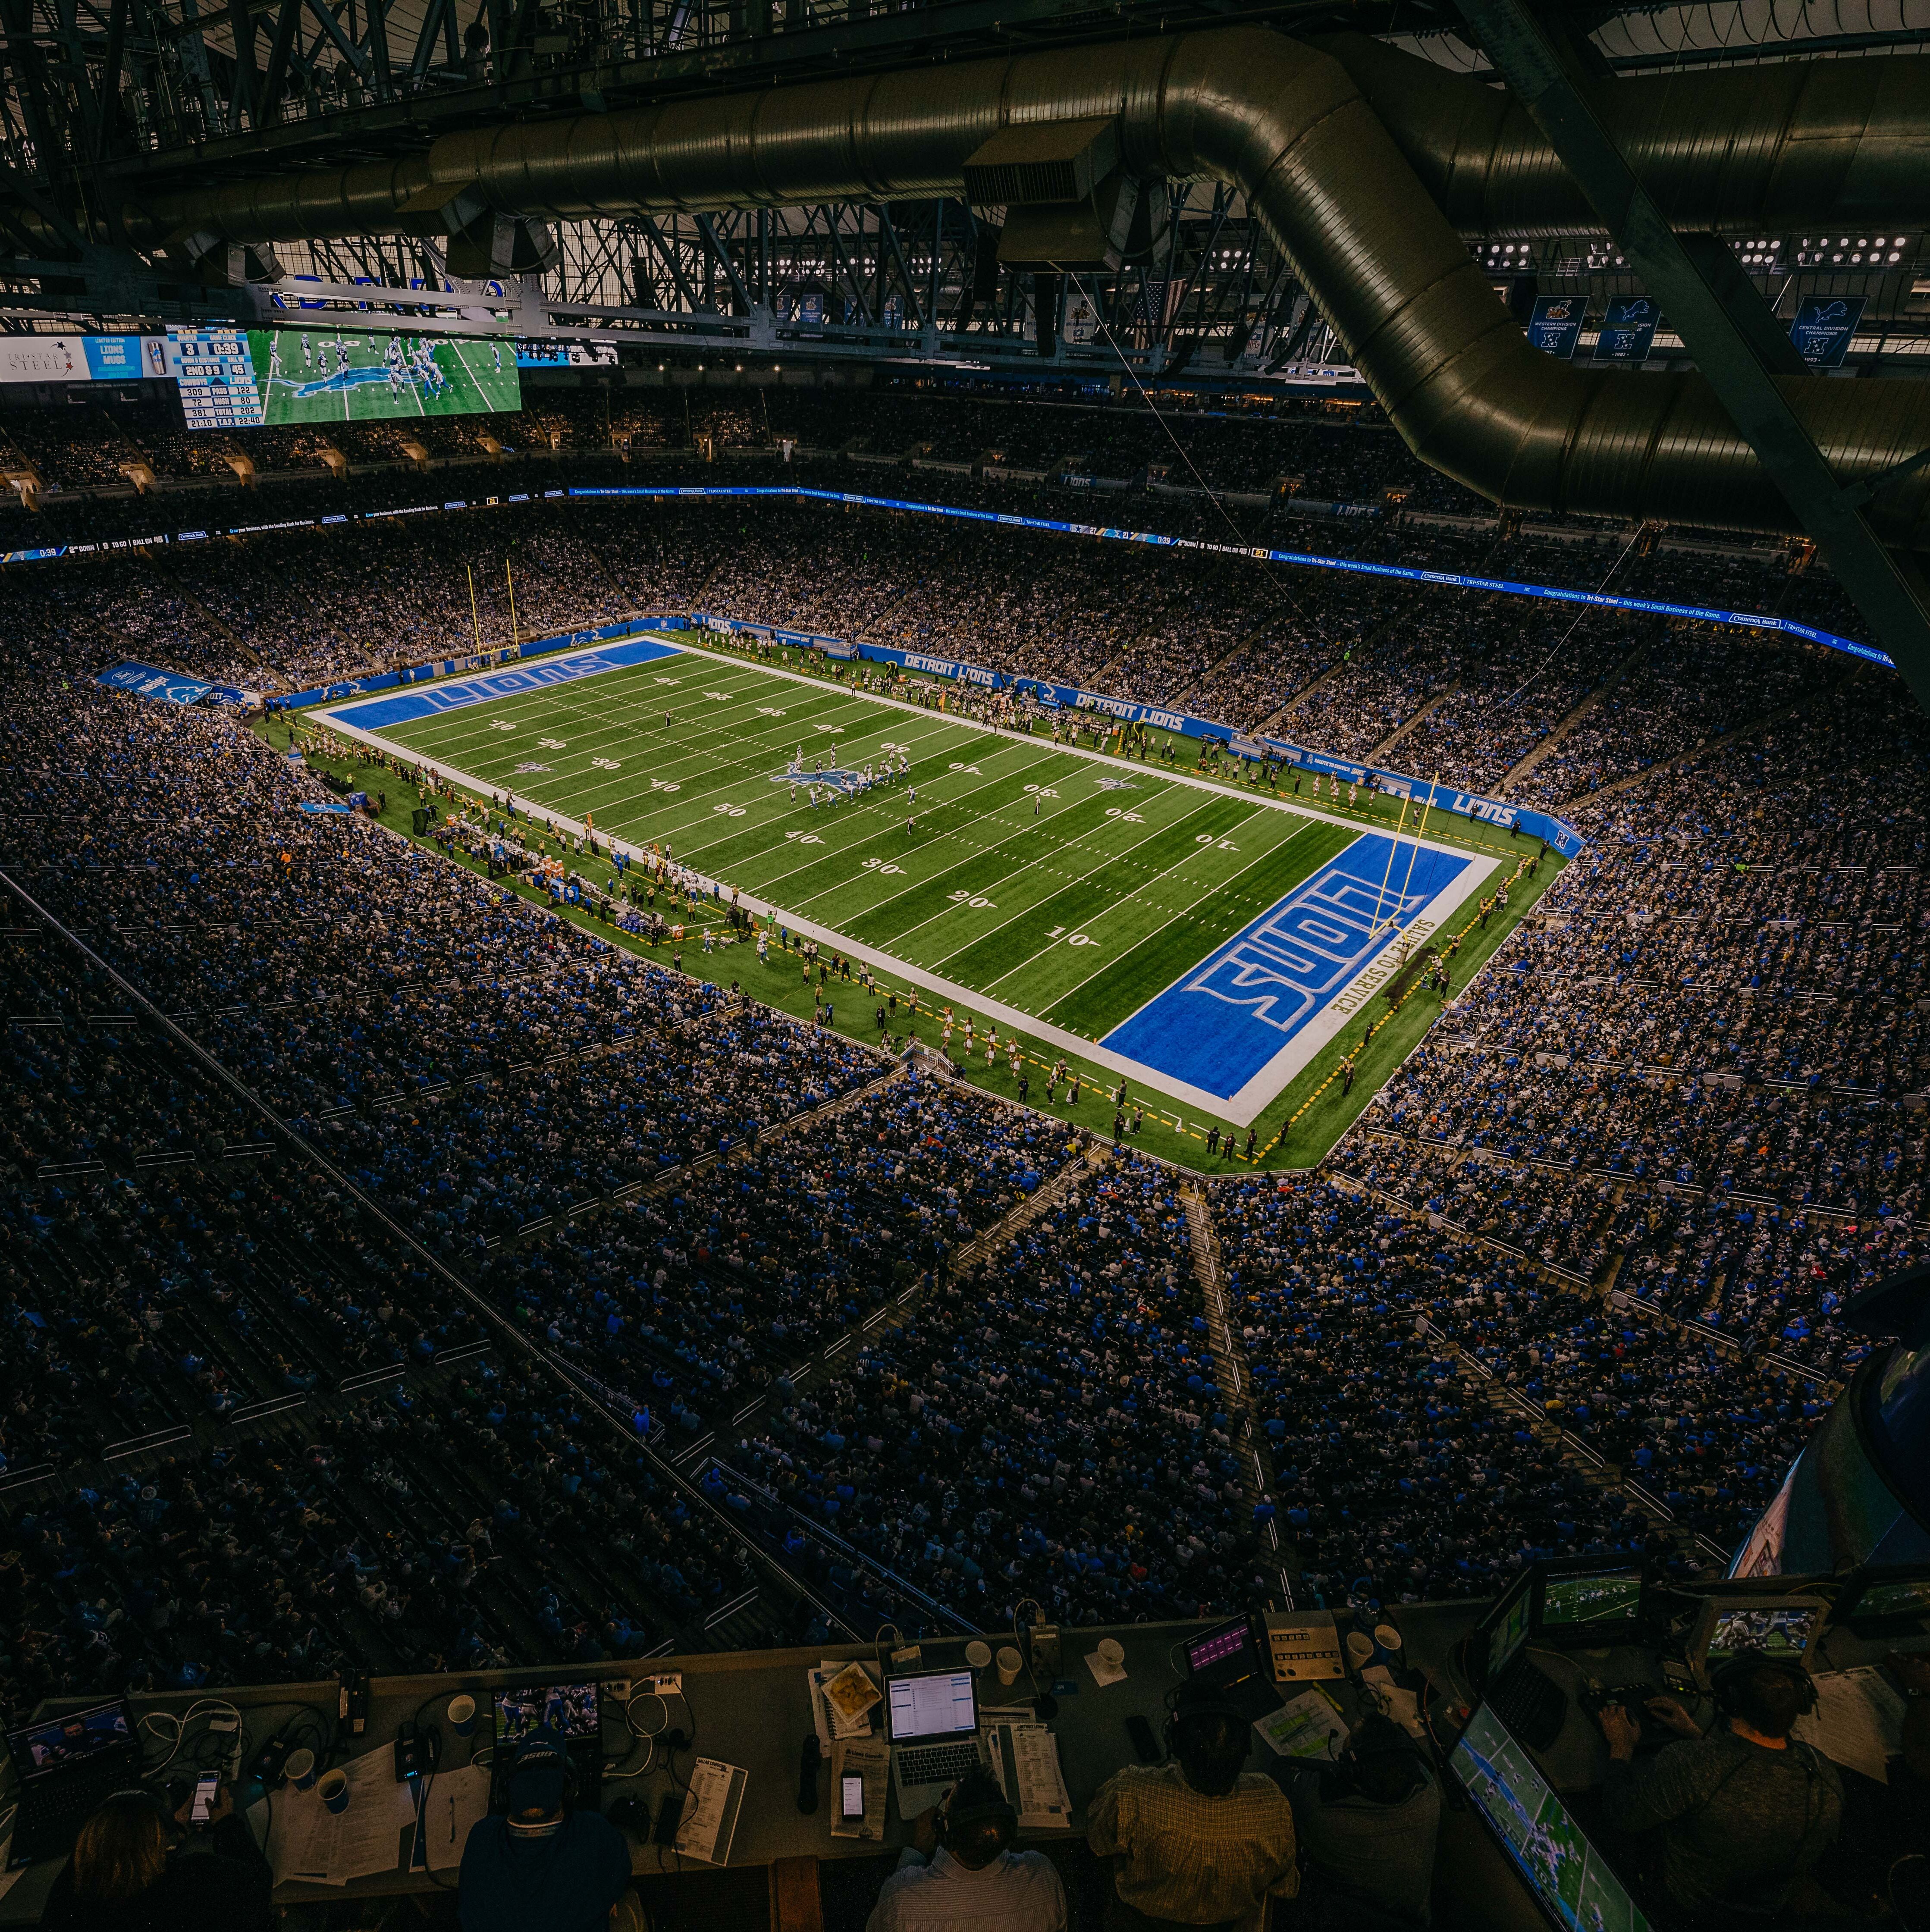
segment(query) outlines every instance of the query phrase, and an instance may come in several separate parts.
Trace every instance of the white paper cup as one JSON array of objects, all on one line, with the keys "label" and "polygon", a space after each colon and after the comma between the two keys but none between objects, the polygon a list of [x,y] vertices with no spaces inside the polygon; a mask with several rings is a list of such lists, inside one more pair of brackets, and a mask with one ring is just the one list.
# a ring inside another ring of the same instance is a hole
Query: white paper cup
[{"label": "white paper cup", "polygon": [[989,1645],[980,1640],[974,1640],[967,1645],[965,1652],[965,1659],[968,1665],[974,1670],[980,1670],[989,1666],[993,1654]]},{"label": "white paper cup", "polygon": [[329,1813],[339,1814],[347,1809],[350,1801],[351,1792],[346,1771],[338,1768],[323,1773],[317,1786],[321,1801]]},{"label": "white paper cup", "polygon": [[1346,1646],[1349,1656],[1356,1670],[1364,1667],[1371,1660],[1373,1654],[1373,1640],[1364,1633],[1357,1630],[1349,1634],[1346,1640]]},{"label": "white paper cup", "polygon": [[1123,1664],[1124,1653],[1123,1646],[1116,1640],[1108,1638],[1100,1640],[1097,1648],[1097,1654],[1103,1662],[1111,1668],[1118,1668]]},{"label": "white paper cup", "polygon": [[307,1748],[300,1748],[290,1753],[284,1766],[284,1774],[288,1784],[297,1791],[308,1791],[315,1784],[318,1774],[314,1753]]},{"label": "white paper cup", "polygon": [[476,1710],[474,1698],[467,1694],[459,1694],[450,1699],[447,1708],[447,1718],[452,1729],[459,1736],[467,1737],[474,1731]]},{"label": "white paper cup", "polygon": [[996,1657],[998,1678],[1001,1687],[1009,1688],[1015,1683],[1022,1667],[1022,1659],[1019,1651],[1012,1646],[1000,1647]]}]

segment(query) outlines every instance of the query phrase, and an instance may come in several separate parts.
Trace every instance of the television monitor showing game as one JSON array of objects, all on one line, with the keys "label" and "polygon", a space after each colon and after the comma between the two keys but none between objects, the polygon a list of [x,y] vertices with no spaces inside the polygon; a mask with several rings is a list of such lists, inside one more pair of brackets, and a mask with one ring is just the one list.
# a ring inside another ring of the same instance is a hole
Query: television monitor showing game
[{"label": "television monitor showing game", "polygon": [[498,1744],[515,1745],[539,1728],[548,1727],[566,1741],[601,1736],[598,1685],[593,1682],[568,1684],[543,1684],[500,1691],[495,1696],[496,1739]]},{"label": "television monitor showing game", "polygon": [[1605,1645],[1639,1634],[1643,1621],[1643,1577],[1640,1566],[1625,1564],[1556,1572],[1543,1578],[1538,1618],[1538,1632],[1556,1641],[1586,1640],[1590,1644]]},{"label": "television monitor showing game", "polygon": [[1612,1869],[1577,1826],[1524,1746],[1509,1734],[1490,1706],[1478,1705],[1450,1756],[1450,1766],[1475,1808],[1523,1875],[1548,1918],[1568,1932],[1648,1932],[1649,1922]]},{"label": "television monitor showing game", "polygon": [[1909,1630],[1930,1623],[1930,1573],[1919,1570],[1910,1573],[1865,1572],[1851,1582],[1832,1612],[1832,1622],[1842,1622],[1859,1634],[1878,1634]]},{"label": "television monitor showing game", "polygon": [[191,430],[334,424],[517,410],[522,406],[516,344],[513,340],[310,328],[277,330],[170,330],[167,362],[181,391],[185,422]]},{"label": "television monitor showing game", "polygon": [[1770,1657],[1799,1660],[1804,1656],[1819,1614],[1818,1606],[1753,1605],[1718,1610],[1706,1648],[1710,1659],[1721,1660],[1746,1650],[1760,1651]]}]

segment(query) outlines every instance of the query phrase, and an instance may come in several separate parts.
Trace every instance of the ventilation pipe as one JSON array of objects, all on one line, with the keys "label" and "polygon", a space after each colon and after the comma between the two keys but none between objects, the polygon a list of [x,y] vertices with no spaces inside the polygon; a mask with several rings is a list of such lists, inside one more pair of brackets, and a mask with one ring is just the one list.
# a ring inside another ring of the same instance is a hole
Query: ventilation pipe
[{"label": "ventilation pipe", "polygon": [[[1429,464],[1509,506],[1793,534],[1799,528],[1778,491],[1700,376],[1577,368],[1532,350],[1340,58],[1260,28],[1232,28],[1098,47],[1081,47],[450,134],[416,160],[155,196],[125,212],[131,239],[205,226],[248,244],[394,232],[430,208],[480,205],[522,220],[959,194],[967,163],[1005,128],[1116,121],[1118,166],[1136,181],[1218,179],[1242,191],[1413,451]],[[1779,378],[1797,415],[1845,484],[1873,479],[1930,446],[1930,383]],[[1884,487],[1868,513],[1887,541],[1922,548],[1930,537],[1930,468],[1916,469]],[[1765,148],[1748,165],[1801,176],[1805,161]],[[1839,184],[1858,172],[1836,150]]]},{"label": "ventilation pipe", "polygon": [[[1810,230],[1868,234],[1920,224],[1930,166],[1930,57],[1898,56],[1883,58],[1777,62],[1746,68],[1622,79],[1592,92],[1592,103],[1631,166],[1678,229],[1785,238]],[[1490,77],[1458,74],[1363,34],[1312,38],[1308,43],[1342,62],[1448,220],[1464,236],[1517,238],[1601,232],[1601,220],[1524,107]]]}]

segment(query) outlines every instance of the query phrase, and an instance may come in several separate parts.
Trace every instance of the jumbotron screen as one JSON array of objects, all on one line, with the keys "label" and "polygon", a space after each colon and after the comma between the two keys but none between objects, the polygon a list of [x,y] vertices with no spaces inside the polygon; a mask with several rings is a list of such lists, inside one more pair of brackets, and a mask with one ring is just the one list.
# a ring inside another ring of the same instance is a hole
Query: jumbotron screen
[{"label": "jumbotron screen", "polygon": [[206,430],[331,423],[515,410],[521,407],[520,380],[514,340],[314,329],[263,331],[212,328],[168,332],[168,366],[179,386],[187,428]]}]

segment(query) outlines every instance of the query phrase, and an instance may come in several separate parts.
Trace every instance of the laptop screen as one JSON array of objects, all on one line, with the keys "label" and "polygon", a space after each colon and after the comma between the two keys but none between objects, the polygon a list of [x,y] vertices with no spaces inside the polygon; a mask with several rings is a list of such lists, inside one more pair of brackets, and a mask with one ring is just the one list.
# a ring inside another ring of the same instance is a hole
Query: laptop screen
[{"label": "laptop screen", "polygon": [[79,1764],[98,1761],[117,1751],[131,1751],[136,1742],[131,1714],[125,1703],[119,1700],[54,1719],[8,1735],[10,1748],[17,1772],[23,1781]]},{"label": "laptop screen", "polygon": [[958,1672],[893,1678],[887,1682],[890,1737],[893,1743],[916,1740],[961,1738],[976,1734],[977,1724],[973,1676],[969,1668]]},{"label": "laptop screen", "polygon": [[579,1684],[536,1685],[500,1691],[495,1695],[495,1734],[497,1744],[514,1746],[539,1728],[548,1727],[567,1741],[593,1739],[601,1737],[598,1684],[593,1681]]},{"label": "laptop screen", "polygon": [[1496,1834],[1550,1920],[1568,1932],[1578,1928],[1616,1928],[1619,1932],[1649,1932],[1649,1923],[1613,1871],[1580,1828],[1526,1749],[1508,1732],[1489,1705],[1478,1705],[1448,1760],[1453,1772],[1488,1826]]}]

